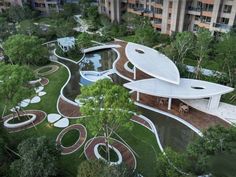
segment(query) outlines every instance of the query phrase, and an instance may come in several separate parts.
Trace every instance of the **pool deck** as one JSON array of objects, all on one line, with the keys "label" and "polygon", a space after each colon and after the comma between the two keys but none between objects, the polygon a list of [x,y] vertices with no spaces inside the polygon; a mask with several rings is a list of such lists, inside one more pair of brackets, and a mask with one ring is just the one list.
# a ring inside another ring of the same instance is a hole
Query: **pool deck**
[{"label": "pool deck", "polygon": [[190,108],[188,113],[180,113],[179,110],[179,105],[181,102],[180,100],[174,99],[172,101],[172,105],[171,110],[168,110],[168,103],[167,103],[163,105],[158,104],[157,99],[157,97],[140,93],[140,99],[138,102],[136,99],[136,92],[132,93],[132,98],[137,102],[165,112],[169,113],[178,117],[182,119],[195,127],[201,131],[203,131],[211,127],[216,125],[220,125],[226,127],[230,126],[231,125],[222,119],[216,116],[210,115],[191,107]]},{"label": "pool deck", "polygon": [[[187,122],[201,131],[203,131],[207,129],[212,126],[218,125],[227,126],[225,127],[230,126],[230,124],[221,118],[217,116],[213,115],[207,113],[196,109],[192,107],[190,107],[190,109],[189,113],[182,113],[184,114],[179,113],[179,105],[182,101],[174,99],[172,102],[172,109],[170,110],[167,109],[167,105],[159,105],[156,100],[157,100],[157,97],[149,95],[141,94],[140,95],[140,100],[138,103],[149,106],[149,107],[163,111],[171,114],[178,117]],[[128,59],[125,52],[125,48],[127,44],[127,42],[123,41],[114,41],[114,44],[118,44],[122,47],[115,49],[120,53],[120,57],[116,63],[115,66],[118,73],[131,81],[134,80],[133,77],[133,73],[130,72],[126,70],[124,66]],[[136,80],[146,79],[147,78],[151,78],[151,76],[149,76],[141,71],[137,69],[137,78]],[[132,97],[135,101],[136,97],[136,93],[132,93]]]}]

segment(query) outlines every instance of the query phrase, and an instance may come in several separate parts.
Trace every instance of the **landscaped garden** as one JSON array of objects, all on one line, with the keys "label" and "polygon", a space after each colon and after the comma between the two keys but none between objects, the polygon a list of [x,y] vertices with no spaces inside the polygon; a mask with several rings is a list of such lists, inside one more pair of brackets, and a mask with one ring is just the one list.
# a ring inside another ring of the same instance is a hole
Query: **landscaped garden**
[{"label": "landscaped garden", "polygon": [[[57,176],[70,177],[81,176],[85,177],[90,174],[122,177],[126,176],[135,177],[139,174],[149,177],[169,177],[196,176],[210,173],[216,176],[233,176],[236,172],[232,162],[236,159],[235,151],[236,133],[235,128],[214,127],[203,133],[203,137],[198,137],[185,149],[180,152],[176,152],[169,148],[165,149],[166,154],[162,153],[153,130],[146,127],[141,123],[130,120],[135,113],[139,114],[128,91],[122,87],[106,79],[87,86],[79,86],[80,90],[74,93],[80,102],[80,106],[71,104],[74,100],[68,99],[62,89],[67,84],[70,68],[66,68],[60,61],[50,61],[54,48],[59,56],[71,59],[77,62],[83,57],[82,49],[93,46],[92,39],[101,42],[112,42],[113,38],[117,38],[146,45],[151,47],[155,46],[174,61],[180,69],[183,67],[181,74],[186,77],[208,80],[234,87],[236,82],[235,65],[235,32],[223,36],[222,40],[214,39],[205,31],[201,31],[195,36],[187,32],[177,34],[171,38],[153,31],[151,25],[144,18],[126,14],[121,25],[113,24],[105,16],[100,16],[95,8],[86,3],[86,8],[68,6],[66,11],[61,14],[54,14],[48,17],[20,16],[11,15],[7,18],[3,15],[0,19],[3,23],[0,27],[3,31],[0,36],[4,41],[4,53],[8,59],[0,64],[0,112],[3,119],[0,129],[0,176],[38,177]],[[50,40],[73,35],[77,39],[75,47],[68,52],[64,52],[58,47],[52,47],[41,44]],[[90,31],[102,30],[103,36],[75,32],[73,28],[77,25],[73,18],[79,10],[89,27]],[[114,62],[110,54],[104,58],[105,52],[93,63],[98,65],[89,68],[96,68],[101,73],[104,68],[109,69],[110,65]],[[32,117],[25,114],[36,114],[36,120],[28,126],[15,129],[4,128],[3,124],[7,119],[9,124],[16,124],[28,121]],[[77,128],[68,130],[62,137],[58,137],[66,128],[59,128],[54,125],[64,119],[69,120],[69,126],[78,126]],[[202,67],[224,73],[220,77],[204,76],[201,72]],[[223,96],[223,101],[236,105],[236,99],[235,92]],[[63,115],[63,111],[70,114],[72,108],[79,112],[83,116],[71,117]],[[116,150],[120,151],[122,158],[122,164],[110,166],[110,162],[118,162],[120,157]],[[49,114],[56,114],[60,116],[53,122],[49,122]],[[197,69],[192,73],[186,70],[185,65],[192,65]],[[96,162],[94,157],[100,154],[105,161]],[[16,26],[9,25],[8,22],[18,22]],[[65,102],[60,110],[60,98]],[[127,29],[128,24],[133,26],[135,30]],[[94,153],[94,148],[97,144],[98,154]],[[127,66],[133,70],[133,65],[129,62]],[[18,108],[19,104],[28,106]],[[74,85],[67,86],[73,90]],[[14,113],[14,119],[8,119],[12,117]],[[71,79],[76,76],[72,74]],[[46,32],[41,32],[46,28]],[[204,51],[200,51],[203,46]]]}]

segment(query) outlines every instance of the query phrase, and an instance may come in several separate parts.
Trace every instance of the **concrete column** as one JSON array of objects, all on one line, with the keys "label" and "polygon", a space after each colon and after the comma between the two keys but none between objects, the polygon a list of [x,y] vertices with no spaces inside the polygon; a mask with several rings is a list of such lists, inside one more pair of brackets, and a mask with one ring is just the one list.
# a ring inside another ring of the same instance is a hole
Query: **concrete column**
[{"label": "concrete column", "polygon": [[169,98],[168,103],[168,110],[171,110],[172,100],[172,98]]},{"label": "concrete column", "polygon": [[136,71],[137,73],[136,68],[134,65],[134,74],[133,79],[136,80]]},{"label": "concrete column", "polygon": [[168,10],[169,0],[163,0],[163,7],[162,18],[161,33],[167,33],[167,29],[168,19]]},{"label": "concrete column", "polygon": [[179,12],[180,10],[179,17],[178,22],[179,20],[178,26],[177,28],[178,32],[183,32],[185,23],[186,8],[186,0],[181,0],[180,3]]},{"label": "concrete column", "polygon": [[219,105],[221,97],[220,93],[219,95],[217,95],[210,97],[208,104],[208,109],[210,110],[217,109]]},{"label": "concrete column", "polygon": [[213,29],[213,24],[217,22],[217,19],[220,12],[219,11],[220,6],[221,2],[221,0],[215,0],[214,3],[214,5],[212,13],[211,21],[210,25],[210,29],[208,30],[212,31]]},{"label": "concrete column", "polygon": [[172,4],[172,10],[171,15],[172,13],[171,18],[171,26],[170,30],[174,32],[177,32],[177,29],[179,21],[178,19],[179,13],[180,0],[175,0],[177,1],[173,1]]},{"label": "concrete column", "polygon": [[233,26],[236,19],[235,19],[236,17],[235,13],[236,15],[236,2],[234,2],[232,6],[232,8],[230,16],[228,25],[231,26]]},{"label": "concrete column", "polygon": [[140,101],[140,94],[137,90],[137,96],[136,100],[139,101]]}]

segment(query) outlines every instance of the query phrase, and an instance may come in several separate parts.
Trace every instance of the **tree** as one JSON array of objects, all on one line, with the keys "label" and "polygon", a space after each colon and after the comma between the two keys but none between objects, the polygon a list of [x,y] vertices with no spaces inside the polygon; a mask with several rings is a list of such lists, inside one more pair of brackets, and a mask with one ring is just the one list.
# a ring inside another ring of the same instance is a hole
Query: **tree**
[{"label": "tree", "polygon": [[201,69],[201,65],[202,61],[208,58],[208,55],[211,49],[210,50],[210,45],[212,41],[212,37],[210,32],[209,30],[201,29],[197,32],[196,37],[196,41],[194,53],[197,58],[197,64],[195,73],[196,75],[194,76],[198,79],[200,76]]},{"label": "tree", "polygon": [[236,33],[227,33],[229,34],[224,34],[222,38],[218,43],[216,47],[218,61],[221,62],[223,61],[222,66],[224,72],[227,73],[230,83],[231,86],[234,87],[236,83],[236,54],[235,45],[236,37]]},{"label": "tree", "polygon": [[135,42],[151,47],[156,43],[157,39],[157,34],[152,27],[151,24],[145,24],[147,25],[143,25],[143,26],[138,28],[135,32]]},{"label": "tree", "polygon": [[59,157],[59,151],[56,149],[54,141],[44,136],[36,138],[30,138],[23,141],[19,144],[17,148],[19,152],[19,159],[14,161],[11,165],[10,169],[15,176],[24,177],[34,176],[35,177],[44,177],[55,176],[57,173],[57,161]]},{"label": "tree", "polygon": [[13,24],[8,23],[7,19],[2,17],[0,17],[0,25],[1,23],[0,28],[0,40],[2,39],[4,40],[9,37],[9,36],[14,34],[16,32],[15,27]]},{"label": "tree", "polygon": [[38,37],[34,36],[30,36],[19,34],[11,36],[5,41],[5,42],[3,46],[5,53],[10,59],[13,63],[19,64],[23,64],[42,65],[48,63],[48,59],[49,55],[48,51],[46,47],[41,45],[41,41]]},{"label": "tree", "polygon": [[182,33],[177,33],[175,40],[171,43],[172,48],[175,49],[175,50],[177,54],[176,56],[177,56],[176,60],[182,64],[184,64],[184,60],[186,55],[188,51],[192,50],[194,46],[194,37],[192,33],[190,32],[180,32]]},{"label": "tree", "polygon": [[74,25],[70,20],[59,19],[59,21],[58,19],[56,23],[56,27],[55,29],[57,37],[65,37],[71,35],[75,34],[74,33],[74,29],[73,31]]},{"label": "tree", "polygon": [[36,25],[30,20],[23,20],[25,21],[21,21],[19,24],[19,26],[17,30],[20,34],[23,34],[31,36],[34,34],[32,33],[35,33],[37,29]]},{"label": "tree", "polygon": [[33,71],[29,69],[29,68],[25,66],[13,65],[8,65],[1,63],[0,66],[0,80],[2,81],[0,84],[0,97],[1,99],[5,104],[8,108],[15,107],[15,108],[18,118],[20,118],[20,116],[17,108],[16,107],[20,101],[31,96],[34,93],[32,88],[28,86],[28,81],[35,79],[34,76]]},{"label": "tree", "polygon": [[77,48],[80,50],[91,46],[92,44],[91,40],[93,39],[92,35],[91,35],[87,33],[82,33],[77,37],[76,44]]},{"label": "tree", "polygon": [[98,132],[103,132],[105,138],[107,158],[109,164],[110,160],[109,141],[112,134],[118,130],[121,126],[124,127],[130,128],[132,124],[131,125],[130,117],[134,114],[135,108],[133,101],[130,98],[129,92],[124,88],[118,85],[113,84],[109,79],[103,79],[105,80],[100,80],[95,83],[91,85],[86,87],[82,87],[81,91],[81,95],[79,97],[80,102],[81,100],[82,106],[80,110],[83,115],[90,117],[86,121],[86,125],[93,135],[100,133]]},{"label": "tree", "polygon": [[33,13],[32,12],[28,6],[23,6],[23,7],[19,5],[13,5],[15,6],[10,6],[8,10],[8,17],[10,21],[15,22],[13,23],[19,22],[23,20],[32,18],[33,17]]},{"label": "tree", "polygon": [[78,169],[78,172],[77,177],[134,177],[137,175],[133,171],[128,169],[123,165],[115,166],[111,166],[105,162],[100,160],[95,160],[93,161],[83,161],[80,165]]},{"label": "tree", "polygon": [[185,176],[183,170],[185,170],[186,166],[186,161],[184,156],[168,148],[165,149],[165,154],[161,153],[160,152],[157,158],[157,171],[156,176],[161,177],[180,177]]},{"label": "tree", "polygon": [[[189,160],[189,169],[197,175],[201,175],[205,173],[210,174],[219,173],[219,170],[225,174],[235,174],[235,165],[231,163],[232,158],[236,161],[236,128],[234,127],[225,128],[220,126],[210,128],[203,133],[203,137],[198,137],[195,141],[191,143],[187,149],[187,156]],[[227,166],[227,170],[216,165],[221,163],[217,162],[220,158],[222,163],[223,161],[222,167]],[[223,159],[227,157],[229,159]],[[224,176],[226,175],[219,175]]]}]

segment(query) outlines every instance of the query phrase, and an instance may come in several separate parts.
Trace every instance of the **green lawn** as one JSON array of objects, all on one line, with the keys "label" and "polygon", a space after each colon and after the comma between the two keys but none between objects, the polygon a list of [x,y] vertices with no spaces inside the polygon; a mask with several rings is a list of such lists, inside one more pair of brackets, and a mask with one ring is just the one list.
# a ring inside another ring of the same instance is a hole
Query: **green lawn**
[{"label": "green lawn", "polygon": [[76,142],[79,138],[80,134],[78,130],[74,129],[73,129],[71,130],[70,130],[64,134],[64,135],[61,142],[64,147],[69,147],[75,144]]},{"label": "green lawn", "polygon": [[[119,131],[119,135],[131,146],[138,155],[137,157],[137,170],[145,176],[151,177],[155,177],[155,164],[156,154],[159,150],[154,134],[147,129],[135,123],[132,130],[128,130],[124,129]],[[61,88],[67,80],[68,74],[67,70],[62,66],[58,65],[61,67],[56,72],[48,76],[49,80],[49,85],[45,86],[45,90],[47,93],[44,97],[43,95],[41,102],[37,104],[32,104],[26,108],[28,109],[37,109],[42,110],[49,114],[50,113],[57,113],[56,106],[57,100],[60,93]],[[53,127],[46,120],[37,127],[22,131],[23,132],[9,134],[9,138],[13,147],[15,147],[23,140],[31,137],[46,136],[51,138],[55,140],[57,136],[62,129]],[[77,169],[79,164],[85,159],[83,152],[83,146],[81,149],[70,155],[65,155],[61,157],[59,161],[60,169],[60,173],[66,176],[70,177],[75,177],[77,173]],[[66,139],[67,143],[71,144],[71,143],[76,141],[74,136],[67,136]],[[70,120],[70,125],[79,122],[76,120]],[[87,140],[93,137],[88,129],[88,136]],[[113,138],[118,138],[114,135]]]}]

